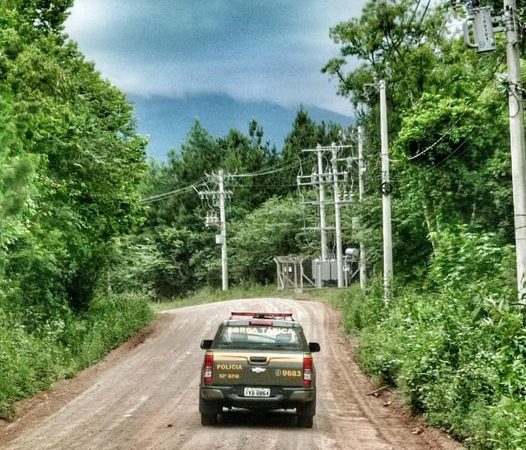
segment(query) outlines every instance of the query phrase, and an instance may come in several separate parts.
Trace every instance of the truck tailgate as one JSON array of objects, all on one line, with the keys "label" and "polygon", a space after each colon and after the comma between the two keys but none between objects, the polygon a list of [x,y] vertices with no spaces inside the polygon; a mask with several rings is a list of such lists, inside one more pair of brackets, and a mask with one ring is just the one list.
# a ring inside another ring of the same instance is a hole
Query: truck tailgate
[{"label": "truck tailgate", "polygon": [[213,377],[215,385],[230,385],[271,386],[275,385],[284,386],[301,386],[303,378],[303,354],[296,352],[275,351],[229,350],[214,350],[214,356]]}]

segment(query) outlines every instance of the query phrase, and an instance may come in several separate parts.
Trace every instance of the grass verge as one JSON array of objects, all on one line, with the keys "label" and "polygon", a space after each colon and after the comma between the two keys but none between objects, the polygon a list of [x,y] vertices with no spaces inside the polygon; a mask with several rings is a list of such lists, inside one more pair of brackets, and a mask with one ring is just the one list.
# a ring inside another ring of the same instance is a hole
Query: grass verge
[{"label": "grass verge", "polygon": [[230,288],[227,292],[219,289],[203,288],[183,298],[179,298],[167,301],[157,302],[152,303],[153,309],[157,312],[183,307],[216,302],[245,298],[274,297],[286,297],[290,295],[276,290],[275,286],[251,285],[243,285]]},{"label": "grass verge", "polygon": [[60,379],[71,377],[84,368],[98,361],[113,349],[150,323],[154,315],[146,299],[135,295],[119,295],[108,297],[101,297],[94,301],[88,310],[80,314],[74,314],[69,311],[49,322],[49,326],[36,333],[31,333],[22,325],[11,319],[0,322],[0,399],[0,418],[10,419],[14,417],[14,402],[29,397],[39,391],[47,389]]}]

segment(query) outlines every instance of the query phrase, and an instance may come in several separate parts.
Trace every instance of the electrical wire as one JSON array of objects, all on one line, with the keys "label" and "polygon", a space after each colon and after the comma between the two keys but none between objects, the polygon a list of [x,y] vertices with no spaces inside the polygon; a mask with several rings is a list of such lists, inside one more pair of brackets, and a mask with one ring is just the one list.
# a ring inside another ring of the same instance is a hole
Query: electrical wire
[{"label": "electrical wire", "polygon": [[409,23],[406,28],[409,32],[410,30],[410,28],[415,17],[418,9],[420,5],[421,0],[418,0],[415,8],[413,11],[412,15],[410,19]]},{"label": "electrical wire", "polygon": [[269,168],[262,169],[258,171],[250,173],[240,174],[231,174],[227,176],[230,178],[245,178],[252,177],[269,175],[281,172],[297,167],[298,163],[296,160],[292,162],[288,163],[283,162],[282,164],[278,164],[276,168],[269,169]]},{"label": "electrical wire", "polygon": [[[463,111],[457,118],[448,128],[438,139],[423,150],[415,155],[408,158],[409,161],[413,160],[417,158],[426,153],[432,149],[448,136],[451,130],[457,125],[460,120],[464,118],[466,111]],[[469,102],[467,106],[471,106],[479,100],[482,95],[493,81],[495,76],[496,72],[502,63],[505,57],[500,58],[493,70],[490,78],[484,86],[479,92],[476,98]]]},{"label": "electrical wire", "polygon": [[190,191],[204,185],[206,183],[202,182],[201,183],[193,184],[182,188],[159,194],[145,198],[139,200],[139,203],[150,203],[162,200],[173,195],[177,195],[185,192]]},{"label": "electrical wire", "polygon": [[[243,174],[234,174],[224,176],[232,179],[239,178],[245,178],[269,175],[287,171],[302,165],[301,157],[298,155],[298,161],[288,162],[284,162],[271,169],[265,168],[255,172]],[[138,203],[149,203],[161,201],[173,195],[177,195],[199,187],[205,185],[206,178],[199,182],[185,187],[160,194],[141,199]]]},{"label": "electrical wire", "polygon": [[425,8],[423,13],[419,21],[419,23],[417,27],[417,29],[420,28],[427,13],[431,2],[431,0],[428,0],[428,1]]}]

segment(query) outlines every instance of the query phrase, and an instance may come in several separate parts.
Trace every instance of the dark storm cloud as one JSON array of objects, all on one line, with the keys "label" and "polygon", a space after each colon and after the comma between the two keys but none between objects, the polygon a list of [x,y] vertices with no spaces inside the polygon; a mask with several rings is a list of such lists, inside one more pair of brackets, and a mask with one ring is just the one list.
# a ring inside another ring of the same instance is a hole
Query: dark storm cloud
[{"label": "dark storm cloud", "polygon": [[102,73],[118,86],[131,94],[143,96],[153,95],[178,97],[206,93],[221,93],[242,101],[265,100],[285,106],[308,104],[336,111],[348,110],[348,102],[335,96],[336,87],[319,71],[324,63],[338,51],[328,37],[329,27],[360,13],[362,0],[132,0],[77,0],[66,29],[89,59],[94,60]]}]

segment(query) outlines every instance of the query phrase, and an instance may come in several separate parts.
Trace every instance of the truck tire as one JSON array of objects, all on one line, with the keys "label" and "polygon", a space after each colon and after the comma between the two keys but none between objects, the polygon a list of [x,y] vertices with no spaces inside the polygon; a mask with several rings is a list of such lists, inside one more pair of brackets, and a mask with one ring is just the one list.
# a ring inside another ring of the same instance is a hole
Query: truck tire
[{"label": "truck tire", "polygon": [[201,416],[201,425],[205,426],[217,425],[218,410],[218,406],[216,402],[207,401],[200,397],[199,405],[199,409]]},{"label": "truck tire", "polygon": [[298,427],[307,428],[312,428],[313,424],[313,417],[316,411],[316,401],[314,401],[307,403],[296,408],[297,417],[297,421]]},{"label": "truck tire", "polygon": [[298,415],[297,418],[297,423],[298,427],[303,428],[312,428],[313,426],[313,416],[309,416],[303,415],[302,416]]}]

